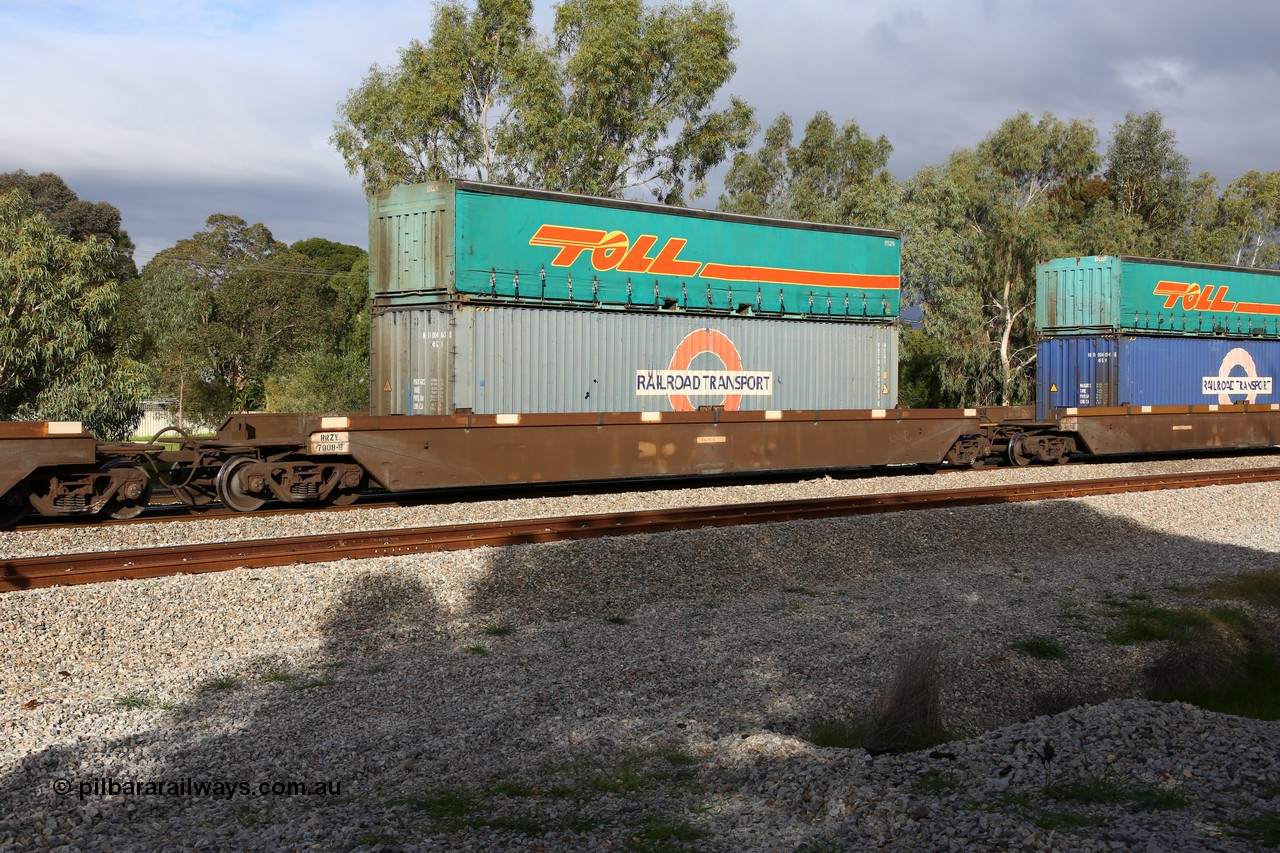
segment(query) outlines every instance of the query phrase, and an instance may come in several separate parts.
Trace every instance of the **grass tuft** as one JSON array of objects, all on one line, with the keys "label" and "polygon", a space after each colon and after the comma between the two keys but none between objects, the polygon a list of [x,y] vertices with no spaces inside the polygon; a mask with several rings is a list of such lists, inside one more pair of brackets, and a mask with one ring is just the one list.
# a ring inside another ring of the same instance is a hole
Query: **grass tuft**
[{"label": "grass tuft", "polygon": [[843,748],[863,748],[873,753],[914,751],[944,742],[950,738],[941,721],[941,706],[938,680],[939,646],[931,641],[917,643],[901,660],[892,679],[882,692],[871,713],[860,718],[818,720],[810,726],[809,740],[819,746]]},{"label": "grass tuft", "polygon": [[1280,812],[1270,811],[1256,811],[1247,816],[1231,823],[1235,830],[1232,835],[1250,840],[1256,843],[1261,847],[1280,847]]},{"label": "grass tuft", "polygon": [[1065,659],[1068,655],[1067,651],[1058,640],[1054,638],[1036,635],[1011,644],[1012,648],[1023,652],[1033,657],[1041,659]]},{"label": "grass tuft", "polygon": [[481,632],[487,636],[507,636],[515,632],[515,627],[504,624],[487,624],[481,627]]},{"label": "grass tuft", "polygon": [[1280,571],[1260,571],[1240,575],[1230,580],[1208,585],[1199,590],[1200,594],[1210,599],[1253,602],[1280,610]]},{"label": "grass tuft", "polygon": [[1137,810],[1165,810],[1178,809],[1187,805],[1187,797],[1180,788],[1164,789],[1120,778],[1108,773],[1089,773],[1080,777],[1069,779],[1056,779],[1046,784],[1043,789],[1044,795],[1053,800],[1089,805],[1103,805],[1128,804]]}]

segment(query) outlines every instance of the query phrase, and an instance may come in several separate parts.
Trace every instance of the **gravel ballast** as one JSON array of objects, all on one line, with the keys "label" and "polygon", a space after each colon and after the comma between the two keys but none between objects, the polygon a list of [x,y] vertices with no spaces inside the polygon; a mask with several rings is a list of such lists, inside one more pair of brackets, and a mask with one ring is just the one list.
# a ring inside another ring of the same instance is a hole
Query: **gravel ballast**
[{"label": "gravel ballast", "polygon": [[[37,590],[0,596],[3,645],[0,846],[21,849],[791,850],[808,849],[1252,850],[1257,826],[1280,812],[1280,725],[1140,699],[1143,668],[1162,651],[1161,644],[1111,645],[1115,600],[1174,607],[1195,603],[1182,589],[1247,571],[1280,569],[1280,484],[1261,484],[780,524]],[[179,524],[0,534],[5,555],[143,546],[149,541],[296,535],[334,524],[409,525],[589,511],[736,500],[977,484],[959,476],[854,480],[507,502]],[[940,699],[951,743],[900,756],[816,747],[806,739],[812,721],[854,717],[872,704],[907,649],[924,640],[941,648]],[[1041,469],[1039,479],[1156,472],[1133,464]],[[1275,456],[1166,464],[1159,470],[1276,465]],[[1042,660],[1012,647],[1031,637],[1053,638],[1068,656]],[[1067,783],[1090,783],[1112,794],[1086,804]],[[971,476],[997,482],[1031,472],[997,470]]]}]

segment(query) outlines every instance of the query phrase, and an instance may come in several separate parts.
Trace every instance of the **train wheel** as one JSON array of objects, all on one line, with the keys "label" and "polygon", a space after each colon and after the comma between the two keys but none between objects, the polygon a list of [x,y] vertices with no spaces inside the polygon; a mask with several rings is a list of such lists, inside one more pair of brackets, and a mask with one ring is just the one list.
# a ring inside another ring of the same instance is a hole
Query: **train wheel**
[{"label": "train wheel", "polygon": [[187,486],[174,486],[170,489],[179,501],[193,510],[207,509],[216,499],[216,494],[204,488],[189,485]]},{"label": "train wheel", "polygon": [[358,490],[335,490],[329,502],[334,506],[347,506],[353,504],[361,496],[362,492]]},{"label": "train wheel", "polygon": [[187,465],[174,465],[162,478],[162,482],[168,485],[175,498],[194,511],[205,509],[217,498],[209,480],[196,476],[197,472]]},{"label": "train wheel", "polygon": [[1011,439],[1008,444],[1007,457],[1010,463],[1015,466],[1020,467],[1026,466],[1030,461],[1030,457],[1025,451],[1023,447],[1023,435],[1020,433]]},{"label": "train wheel", "polygon": [[148,506],[152,490],[149,476],[145,469],[122,460],[118,460],[107,464],[104,470],[129,468],[138,473],[142,478],[141,486],[130,485],[128,494],[122,495],[118,493],[107,506],[107,513],[114,519],[127,519],[136,517]]},{"label": "train wheel", "polygon": [[346,506],[355,502],[364,492],[366,485],[366,480],[363,472],[355,472],[349,471],[344,473],[342,482],[331,492],[328,499],[330,504],[334,506]]},{"label": "train wheel", "polygon": [[230,459],[220,469],[215,481],[218,499],[227,507],[239,512],[251,512],[263,507],[267,498],[260,497],[247,490],[241,481],[240,473],[243,468],[258,461],[254,458],[246,456],[238,456]]}]

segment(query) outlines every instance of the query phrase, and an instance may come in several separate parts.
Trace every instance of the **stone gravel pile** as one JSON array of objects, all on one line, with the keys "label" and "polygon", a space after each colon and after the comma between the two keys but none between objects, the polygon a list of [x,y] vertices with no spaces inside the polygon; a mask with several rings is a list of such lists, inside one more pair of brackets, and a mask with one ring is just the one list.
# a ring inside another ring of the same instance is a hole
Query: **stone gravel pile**
[{"label": "stone gravel pile", "polygon": [[[1280,725],[1139,699],[1145,667],[1163,651],[1160,644],[1114,645],[1105,639],[1120,601],[1175,607],[1197,602],[1187,588],[1247,571],[1280,568],[1280,484],[1263,484],[770,525],[38,590],[0,596],[0,731],[0,848],[87,850],[997,850],[1251,850],[1280,809]],[[904,756],[816,747],[806,739],[814,721],[853,719],[872,705],[908,649],[923,641],[940,647],[939,695],[950,742]],[[547,500],[541,514],[567,514],[595,500],[614,508],[687,497],[667,492]],[[110,549],[136,536],[182,537],[206,524],[147,534],[148,525],[85,532],[80,542]],[[394,510],[406,525],[429,523],[422,516],[504,514],[502,505]],[[749,487],[739,500],[762,500],[782,489],[875,488],[868,479]],[[1060,659],[1035,658],[1014,644],[1049,637],[1067,653]],[[6,553],[34,547],[24,534],[0,534]],[[312,523],[313,516],[288,516],[267,536]],[[1053,475],[1109,476],[1067,467]],[[1241,604],[1263,622],[1275,615]],[[523,515],[530,499],[506,508]]]}]

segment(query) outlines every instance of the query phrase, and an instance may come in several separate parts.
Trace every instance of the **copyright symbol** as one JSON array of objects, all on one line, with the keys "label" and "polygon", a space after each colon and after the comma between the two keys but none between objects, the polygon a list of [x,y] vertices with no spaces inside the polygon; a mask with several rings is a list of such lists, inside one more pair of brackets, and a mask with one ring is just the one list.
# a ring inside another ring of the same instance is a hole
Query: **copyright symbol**
[{"label": "copyright symbol", "polygon": [[70,780],[63,778],[58,778],[53,783],[53,791],[59,795],[66,795],[70,793],[72,789],[72,783]]}]

